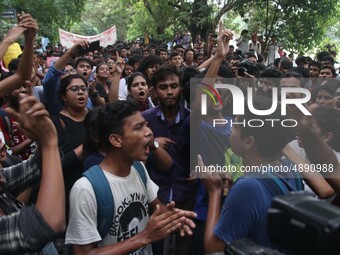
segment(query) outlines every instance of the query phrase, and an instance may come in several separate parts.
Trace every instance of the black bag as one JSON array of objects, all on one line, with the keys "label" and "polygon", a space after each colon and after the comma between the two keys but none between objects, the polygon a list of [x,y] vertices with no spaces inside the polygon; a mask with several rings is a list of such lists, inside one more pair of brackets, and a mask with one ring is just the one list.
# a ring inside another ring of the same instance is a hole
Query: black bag
[{"label": "black bag", "polygon": [[318,200],[305,193],[298,192],[294,192],[289,194],[275,197],[269,210],[268,215],[268,234],[271,242],[281,247],[300,254],[313,254],[317,255],[324,254],[330,255],[335,254],[339,254],[340,250],[340,209],[324,201]]},{"label": "black bag", "polygon": [[233,241],[232,243],[227,246],[225,254],[230,255],[284,255],[284,254],[280,252],[270,248],[261,246],[255,243],[249,239],[241,239],[239,240]]}]

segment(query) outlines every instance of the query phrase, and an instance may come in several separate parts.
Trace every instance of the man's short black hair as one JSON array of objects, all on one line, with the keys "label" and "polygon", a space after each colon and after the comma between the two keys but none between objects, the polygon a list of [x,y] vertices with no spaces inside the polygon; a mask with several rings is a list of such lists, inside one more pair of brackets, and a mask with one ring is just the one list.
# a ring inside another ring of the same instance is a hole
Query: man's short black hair
[{"label": "man's short black hair", "polygon": [[331,140],[327,142],[331,148],[338,152],[340,152],[340,127],[339,129],[340,123],[340,111],[334,108],[329,107],[325,106],[321,106],[314,111],[313,112],[313,116],[317,124],[320,128],[322,133],[326,133],[329,132],[333,134],[333,136]]},{"label": "man's short black hair", "polygon": [[312,60],[312,62],[311,60],[308,65],[309,69],[311,66],[315,66],[319,68],[320,70],[321,66],[321,63],[317,61]]},{"label": "man's short black hair", "polygon": [[337,90],[340,86],[340,82],[334,79],[335,80],[329,79],[331,80],[327,80],[323,85],[319,87],[316,94],[317,94],[321,91],[325,91],[326,92],[332,96],[334,97],[336,96],[336,92]]},{"label": "man's short black hair", "polygon": [[135,54],[135,55],[130,56],[127,63],[128,65],[133,66],[137,63],[140,63],[142,61],[143,57],[143,56],[139,54]]},{"label": "man's short black hair", "polygon": [[333,77],[336,77],[336,72],[334,67],[330,66],[329,66],[324,65],[320,67],[320,72],[324,69],[330,69],[332,73]]},{"label": "man's short black hair", "polygon": [[122,135],[124,134],[124,130],[125,119],[139,111],[139,107],[138,103],[134,100],[128,99],[129,100],[118,101],[111,103],[106,104],[99,109],[97,113],[97,127],[99,142],[102,146],[103,145],[106,151],[110,151],[112,149],[112,145],[110,142],[109,138],[111,134],[115,134]]},{"label": "man's short black hair", "polygon": [[184,47],[180,44],[176,45],[172,48],[175,50],[179,48],[182,48],[184,51]]},{"label": "man's short black hair", "polygon": [[175,57],[179,56],[183,57],[182,56],[179,52],[173,51],[175,52],[171,52],[171,55],[170,53],[169,58],[170,60]]},{"label": "man's short black hair", "polygon": [[300,56],[298,57],[297,57],[295,61],[296,65],[299,65],[297,66],[302,65],[308,64],[307,59],[305,56]]},{"label": "man's short black hair", "polygon": [[309,71],[308,69],[301,66],[296,66],[298,67],[293,67],[288,71],[291,72],[297,73],[299,74],[304,78],[309,78],[310,76]]},{"label": "man's short black hair", "polygon": [[279,63],[279,66],[284,69],[289,70],[291,67],[292,69],[293,64],[287,57],[283,57],[283,59],[282,57]]},{"label": "man's short black hair", "polygon": [[17,70],[20,63],[20,58],[14,58],[16,59],[12,59],[9,63],[8,66],[8,70],[11,72],[15,73]]},{"label": "man's short black hair", "polygon": [[152,55],[145,57],[140,64],[138,71],[139,71],[145,74],[147,68],[154,65],[160,65],[162,62],[159,56],[155,55]]},{"label": "man's short black hair", "polygon": [[329,55],[327,55],[322,58],[322,62],[327,61],[329,61],[333,66],[334,64],[334,60],[333,56]]},{"label": "man's short black hair", "polygon": [[151,79],[151,83],[153,87],[157,87],[156,86],[158,82],[166,80],[167,77],[171,75],[175,75],[179,78],[180,82],[181,86],[182,85],[181,80],[182,82],[182,73],[175,65],[167,64],[165,65],[163,65],[153,74]]},{"label": "man's short black hair", "polygon": [[294,72],[287,72],[283,74],[282,77],[283,78],[289,78],[293,77],[299,79],[303,78],[302,77],[302,75],[298,73]]},{"label": "man's short black hair", "polygon": [[80,62],[86,62],[86,63],[90,64],[91,68],[91,70],[93,69],[93,65],[92,61],[88,58],[78,57],[80,58],[77,58],[75,62],[74,67],[76,69]]},{"label": "man's short black hair", "polygon": [[[264,116],[255,115],[251,113],[246,103],[245,112],[244,116],[239,116],[239,122],[245,120],[246,126],[240,125],[241,129],[241,137],[252,136],[255,141],[255,145],[260,155],[266,158],[277,158],[280,154],[285,145],[294,139],[295,133],[293,128],[285,127],[281,126],[281,121],[285,118],[280,114],[281,108],[279,104],[275,111],[271,114]],[[253,105],[255,109],[260,110],[266,110],[271,108],[272,104],[272,100],[269,98],[261,96],[257,96],[253,98]],[[251,127],[247,124],[249,120],[253,119],[259,119],[263,121],[264,125],[261,127]],[[273,125],[271,121],[266,121],[266,119],[277,119],[280,121],[275,121]]]},{"label": "man's short black hair", "polygon": [[160,54],[160,52],[166,52],[168,55],[168,50],[164,48],[160,48],[158,51],[158,54]]},{"label": "man's short black hair", "polygon": [[321,51],[323,52],[319,52],[317,55],[317,59],[320,63],[324,57],[328,55],[329,55],[331,54],[327,51]]},{"label": "man's short black hair", "polygon": [[282,74],[282,72],[274,68],[267,68],[261,72],[260,76],[263,78],[281,78]]}]

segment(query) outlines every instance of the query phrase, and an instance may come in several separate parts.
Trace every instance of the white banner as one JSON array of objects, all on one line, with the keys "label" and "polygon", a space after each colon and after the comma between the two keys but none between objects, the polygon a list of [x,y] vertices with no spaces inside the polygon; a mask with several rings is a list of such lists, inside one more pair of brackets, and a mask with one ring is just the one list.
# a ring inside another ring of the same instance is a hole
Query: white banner
[{"label": "white banner", "polygon": [[105,31],[97,35],[91,36],[84,36],[71,33],[61,29],[59,29],[59,33],[60,41],[61,45],[67,48],[68,48],[72,47],[76,40],[86,40],[90,42],[96,41],[100,40],[100,46],[105,47],[109,46],[107,45],[112,45],[116,42],[117,38],[116,30],[116,26],[112,26],[112,27]]}]

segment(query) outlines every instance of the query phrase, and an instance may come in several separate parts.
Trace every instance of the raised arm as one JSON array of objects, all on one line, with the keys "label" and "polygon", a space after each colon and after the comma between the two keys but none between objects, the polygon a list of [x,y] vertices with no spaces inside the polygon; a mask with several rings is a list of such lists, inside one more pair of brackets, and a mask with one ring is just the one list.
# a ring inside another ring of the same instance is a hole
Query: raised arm
[{"label": "raised arm", "polygon": [[[215,81],[214,79],[217,77],[218,71],[222,62],[224,57],[225,57],[229,50],[229,41],[232,37],[232,33],[228,30],[223,30],[222,28],[222,24],[220,21],[219,27],[219,31],[218,42],[215,55],[206,61],[209,61],[209,67],[202,83],[206,83],[212,86]],[[193,110],[191,114],[191,123],[195,125],[198,125],[198,121],[201,119],[198,115],[200,114],[200,109],[201,105],[200,94],[199,90],[195,90],[197,91],[194,104],[193,106]]]},{"label": "raised arm", "polygon": [[[0,223],[1,227],[8,226],[12,228],[7,228],[11,233],[8,240],[6,238],[2,239],[0,250],[5,254],[9,253],[14,254],[23,254],[27,252],[40,251],[43,246],[54,239],[57,233],[64,231],[65,227],[65,198],[64,185],[60,160],[56,131],[51,121],[47,112],[42,104],[37,102],[33,95],[20,100],[19,107],[19,111],[17,112],[11,108],[6,108],[7,113],[12,115],[18,122],[21,129],[26,135],[37,142],[39,146],[42,161],[40,189],[35,207],[25,207],[18,212],[6,216],[0,217]],[[19,179],[24,177],[20,174]],[[23,173],[27,170],[23,169]],[[8,245],[3,242],[8,242]]]},{"label": "raised arm", "polygon": [[17,41],[18,39],[23,33],[26,29],[24,27],[17,25],[7,32],[7,33],[3,40],[0,44],[0,58],[1,60],[4,56],[9,46]]},{"label": "raised arm", "polygon": [[7,108],[6,111],[16,119],[20,125],[21,130],[31,139],[36,141],[41,151],[42,165],[42,176],[40,184],[40,188],[36,204],[36,208],[39,210],[47,224],[57,233],[63,231],[65,228],[65,198],[64,185],[62,173],[60,156],[58,147],[57,134],[55,127],[49,117],[49,115],[42,104],[37,102],[33,95],[20,100],[20,111],[16,112],[11,108]]},{"label": "raised arm", "polygon": [[78,56],[79,56],[80,52],[78,51],[82,48],[85,49],[89,47],[89,43],[88,42],[84,40],[79,40],[81,41],[76,41],[74,45],[69,49],[56,61],[54,66],[57,70],[61,71],[64,69],[70,58],[74,58]]},{"label": "raised arm", "polygon": [[309,162],[300,157],[289,145],[286,145],[283,150],[283,154],[291,161],[296,165],[303,166],[305,167],[305,171],[301,173],[303,178],[305,181],[316,194],[321,198],[326,198],[331,196],[335,193],[331,186],[330,186],[320,173],[316,172],[309,172],[312,166]]},{"label": "raised arm", "polygon": [[299,124],[299,137],[302,139],[306,153],[311,162],[311,163],[325,165],[328,169],[327,173],[322,173],[326,180],[334,190],[336,193],[340,194],[340,166],[338,161],[332,149],[320,138],[318,134],[315,126],[311,118],[306,117],[301,120]]},{"label": "raised arm", "polygon": [[[208,211],[205,229],[204,240],[204,247],[206,254],[211,253],[224,251],[225,243],[214,234],[214,229],[218,222],[220,217],[221,211],[221,202],[223,185],[222,180],[218,174],[211,175],[205,174],[200,173],[200,177],[203,184],[205,188],[209,195]],[[204,163],[200,155],[198,155],[198,166],[203,167]]]},{"label": "raised arm", "polygon": [[31,80],[31,75],[33,63],[33,41],[35,37],[38,30],[38,25],[34,19],[28,14],[24,14],[18,18],[19,22],[18,26],[11,30],[8,37],[4,39],[5,42],[1,48],[0,53],[6,46],[6,44],[8,48],[10,42],[13,42],[13,40],[18,38],[22,32],[24,32],[25,38],[25,42],[23,54],[19,65],[17,70],[15,74],[7,78],[0,82],[0,98],[6,95],[12,91],[22,86],[25,80]]},{"label": "raised arm", "polygon": [[114,102],[118,100],[119,96],[119,83],[121,76],[122,73],[124,69],[124,63],[123,59],[119,57],[116,63],[116,69],[113,76],[112,81],[110,88],[108,98],[109,96],[109,102]]}]

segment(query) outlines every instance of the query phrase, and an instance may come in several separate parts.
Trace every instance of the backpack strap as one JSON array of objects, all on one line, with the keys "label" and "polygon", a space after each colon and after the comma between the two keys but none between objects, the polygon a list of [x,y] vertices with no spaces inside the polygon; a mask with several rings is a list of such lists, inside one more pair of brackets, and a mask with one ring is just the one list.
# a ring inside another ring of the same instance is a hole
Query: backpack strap
[{"label": "backpack strap", "polygon": [[247,175],[247,176],[240,177],[239,179],[248,178],[255,178],[265,186],[270,192],[273,196],[278,196],[283,194],[287,194],[289,192],[287,188],[278,178],[274,178],[276,179],[270,177],[266,178],[261,178],[255,177],[251,175]]},{"label": "backpack strap", "polygon": [[[302,178],[299,172],[297,171],[292,171],[291,174],[292,174],[295,181],[295,184],[298,191],[302,191],[304,188]],[[282,163],[291,167],[293,165],[294,165],[291,161],[285,158],[281,159],[281,161]]]},{"label": "backpack strap", "polygon": [[[110,229],[114,215],[115,208],[114,207],[114,197],[112,196],[112,192],[107,179],[104,174],[102,169],[97,165],[96,165],[86,170],[82,175],[87,178],[90,182],[94,190],[96,198],[97,204],[97,228],[100,235],[102,239],[106,236]],[[146,183],[147,185],[147,179],[144,167],[140,161],[134,161],[133,165],[140,177],[146,189],[147,188]]]},{"label": "backpack strap", "polygon": [[274,174],[270,173],[265,173],[271,178],[267,180],[271,180],[274,181],[277,187],[279,187],[280,191],[284,194],[288,194],[289,192],[289,190],[285,184],[277,177]]},{"label": "backpack strap", "polygon": [[147,179],[146,175],[145,170],[141,162],[139,161],[134,161],[133,164],[134,167],[138,173],[142,180],[145,187],[146,189],[147,187]]},{"label": "backpack strap", "polygon": [[97,204],[97,228],[100,235],[103,239],[108,233],[111,226],[115,208],[114,207],[114,199],[112,195],[112,192],[106,177],[105,176],[102,169],[97,165],[95,165],[83,173],[82,175],[86,177],[90,182],[94,190],[96,198]]}]

